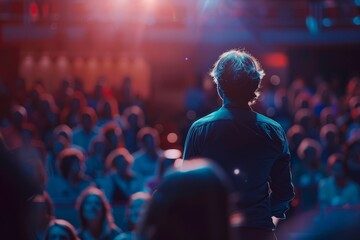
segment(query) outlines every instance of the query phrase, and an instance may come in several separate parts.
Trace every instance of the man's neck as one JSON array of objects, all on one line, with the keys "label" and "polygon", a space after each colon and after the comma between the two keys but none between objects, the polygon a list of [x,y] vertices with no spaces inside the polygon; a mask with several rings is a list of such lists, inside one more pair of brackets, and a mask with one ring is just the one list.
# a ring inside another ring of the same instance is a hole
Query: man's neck
[{"label": "man's neck", "polygon": [[226,107],[231,108],[235,108],[242,109],[251,110],[251,109],[248,103],[243,103],[231,101],[227,98],[225,96],[223,99],[223,106]]}]

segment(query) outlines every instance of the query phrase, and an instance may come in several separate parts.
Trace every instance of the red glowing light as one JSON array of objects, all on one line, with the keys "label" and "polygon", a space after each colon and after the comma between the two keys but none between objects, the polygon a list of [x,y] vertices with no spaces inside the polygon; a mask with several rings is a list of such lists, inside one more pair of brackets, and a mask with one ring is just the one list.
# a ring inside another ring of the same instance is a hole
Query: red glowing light
[{"label": "red glowing light", "polygon": [[286,54],[281,52],[276,52],[274,53],[269,53],[264,55],[264,64],[268,66],[268,67],[279,68],[283,68],[287,67],[288,63],[288,58]]},{"label": "red glowing light", "polygon": [[33,18],[37,18],[39,14],[39,9],[37,4],[33,2],[31,3],[30,4],[30,16]]}]

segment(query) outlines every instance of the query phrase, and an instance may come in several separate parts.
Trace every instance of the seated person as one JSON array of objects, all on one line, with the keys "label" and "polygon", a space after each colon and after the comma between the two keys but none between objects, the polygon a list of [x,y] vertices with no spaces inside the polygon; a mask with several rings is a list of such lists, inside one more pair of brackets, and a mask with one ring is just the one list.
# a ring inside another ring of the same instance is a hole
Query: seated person
[{"label": "seated person", "polygon": [[154,194],[145,212],[142,220],[139,226],[137,239],[158,240],[197,240],[201,239],[214,240],[230,240],[230,207],[231,199],[229,194],[230,190],[226,176],[217,168],[204,159],[184,161],[183,166],[176,170],[167,174],[159,188]]},{"label": "seated person", "polygon": [[56,219],[51,222],[46,232],[46,234],[44,239],[47,240],[55,240],[59,239],[64,240],[79,240],[79,238],[77,237],[75,228],[68,222],[65,220],[60,219]]},{"label": "seated person", "polygon": [[343,206],[347,204],[354,204],[359,203],[359,186],[354,182],[349,179],[347,174],[348,170],[347,164],[343,155],[337,153],[330,156],[328,160],[328,169],[330,174],[329,177],[322,179],[319,184],[319,200],[321,207],[336,206]]},{"label": "seated person", "polygon": [[49,178],[47,185],[47,191],[51,197],[55,202],[72,202],[76,200],[76,199],[83,190],[93,184],[84,173],[84,154],[79,150],[75,148],[67,148],[61,152],[59,156],[58,163],[59,170],[61,174],[58,176],[53,176]]},{"label": "seated person", "polygon": [[126,218],[128,226],[127,228],[127,232],[123,233],[122,233],[118,236],[117,236],[115,240],[132,240],[136,239],[136,237],[135,233],[137,229],[138,224],[142,216],[143,212],[145,206],[151,198],[151,195],[148,193],[142,192],[138,192],[131,195],[129,203],[127,206],[126,213]]},{"label": "seated person", "polygon": [[106,177],[96,179],[97,184],[105,193],[108,199],[112,202],[127,202],[132,194],[136,192],[141,190],[143,187],[142,183],[138,180],[130,168],[133,162],[133,158],[131,154],[124,148],[120,148],[111,152],[106,159],[106,167],[109,173]]},{"label": "seated person", "polygon": [[77,200],[77,209],[79,214],[80,220],[80,228],[78,231],[78,235],[81,240],[90,240],[94,239],[101,240],[112,240],[122,232],[122,230],[118,228],[114,222],[111,207],[104,194],[100,189],[93,187],[89,187],[83,191]]}]

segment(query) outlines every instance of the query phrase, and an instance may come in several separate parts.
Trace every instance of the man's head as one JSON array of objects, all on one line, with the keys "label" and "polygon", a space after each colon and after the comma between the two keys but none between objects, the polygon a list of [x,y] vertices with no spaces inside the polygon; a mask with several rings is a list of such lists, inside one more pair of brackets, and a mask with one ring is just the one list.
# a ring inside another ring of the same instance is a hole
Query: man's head
[{"label": "man's head", "polygon": [[257,60],[251,55],[243,50],[231,50],[222,54],[214,65],[214,66],[210,74],[213,77],[218,89],[219,94],[222,99],[227,98],[231,102],[242,104],[246,104],[255,102],[259,95],[258,90],[260,86],[261,80],[265,74]]}]

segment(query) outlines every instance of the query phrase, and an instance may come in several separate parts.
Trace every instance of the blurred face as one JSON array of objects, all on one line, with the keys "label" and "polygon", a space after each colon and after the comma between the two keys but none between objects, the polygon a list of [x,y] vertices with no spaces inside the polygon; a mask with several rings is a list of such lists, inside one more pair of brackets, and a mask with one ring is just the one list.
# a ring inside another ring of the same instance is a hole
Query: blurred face
[{"label": "blurred face", "polygon": [[138,116],[134,114],[132,114],[128,117],[128,121],[130,125],[131,126],[135,127],[138,126]]},{"label": "blurred face", "polygon": [[121,156],[119,156],[114,159],[114,161],[115,167],[118,173],[121,174],[122,174],[126,173],[128,165],[127,161]]},{"label": "blurred face", "polygon": [[112,117],[112,114],[110,102],[109,104],[108,102],[104,104],[103,113],[106,117]]},{"label": "blurred face", "polygon": [[86,220],[99,220],[102,216],[104,214],[101,200],[97,195],[92,194],[87,197],[86,198],[83,204],[83,215]]},{"label": "blurred face", "polygon": [[15,112],[14,115],[14,123],[16,126],[20,126],[22,125],[24,121],[24,117],[23,116],[20,112]]},{"label": "blurred face", "polygon": [[72,176],[76,176],[80,174],[82,170],[82,167],[80,161],[77,159],[73,161],[71,165],[70,171],[70,175]]},{"label": "blurred face", "polygon": [[154,138],[150,135],[146,135],[144,138],[144,143],[145,149],[147,149],[149,151],[154,151],[156,147],[155,146],[155,142]]},{"label": "blurred face", "polygon": [[119,139],[115,132],[113,131],[111,131],[108,135],[108,140],[110,143],[110,144],[113,148],[117,147],[119,143]]},{"label": "blurred face", "polygon": [[92,121],[91,117],[87,114],[84,114],[82,117],[82,122],[81,122],[85,130],[86,129],[88,130],[92,128]]},{"label": "blurred face", "polygon": [[309,163],[313,163],[317,162],[316,150],[314,148],[310,147],[308,148],[304,151],[305,161],[307,161]]},{"label": "blurred face", "polygon": [[58,140],[54,142],[53,149],[54,147],[54,152],[56,155],[59,154],[63,149],[64,151],[65,146],[64,145],[61,141]]},{"label": "blurred face", "polygon": [[70,240],[70,236],[68,235],[67,231],[60,227],[55,225],[56,226],[51,227],[51,229],[49,231],[49,240]]},{"label": "blurred face", "polygon": [[336,139],[337,141],[336,134],[333,132],[329,132],[326,134],[326,138],[327,144],[332,146],[336,144],[337,143]]},{"label": "blurred face", "polygon": [[95,153],[99,154],[104,153],[105,149],[105,143],[101,141],[99,141],[94,144],[94,149]]},{"label": "blurred face", "polygon": [[143,211],[143,206],[146,201],[147,200],[139,198],[132,201],[130,205],[130,222],[135,224],[138,223],[140,217]]}]

